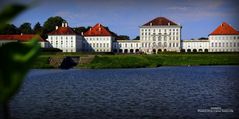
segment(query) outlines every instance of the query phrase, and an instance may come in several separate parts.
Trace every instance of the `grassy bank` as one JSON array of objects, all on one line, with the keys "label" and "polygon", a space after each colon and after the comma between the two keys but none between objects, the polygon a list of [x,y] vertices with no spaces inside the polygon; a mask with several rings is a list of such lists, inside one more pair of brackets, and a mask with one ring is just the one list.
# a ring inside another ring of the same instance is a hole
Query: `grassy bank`
[{"label": "grassy bank", "polygon": [[192,65],[190,66],[207,65],[239,65],[239,54],[237,53],[232,53],[206,54],[189,54],[183,53],[185,54],[173,53],[163,53],[165,54],[151,55],[97,55],[91,63],[83,65],[78,66],[78,67],[93,68],[133,68],[148,67],[169,66],[185,66]]},{"label": "grassy bank", "polygon": [[[107,54],[95,54],[94,53],[95,57],[90,63],[86,64],[80,64],[75,68],[130,68],[136,68],[149,67],[170,66],[186,66],[191,65],[189,66],[208,65],[239,65],[239,53],[186,53],[160,53],[162,54],[152,55],[146,55],[124,54],[113,55]],[[91,55],[93,54],[81,53],[42,53],[37,59],[33,65],[32,68],[53,68],[53,66],[49,65],[48,62],[49,57],[62,56],[78,56],[82,57],[83,56]]]}]

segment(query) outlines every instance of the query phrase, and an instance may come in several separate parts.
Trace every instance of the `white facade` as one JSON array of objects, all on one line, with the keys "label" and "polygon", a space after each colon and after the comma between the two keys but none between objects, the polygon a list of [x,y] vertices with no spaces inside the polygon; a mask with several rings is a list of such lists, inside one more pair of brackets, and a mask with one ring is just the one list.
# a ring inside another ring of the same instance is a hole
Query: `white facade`
[{"label": "white facade", "polygon": [[239,52],[239,35],[209,35],[210,46],[210,50],[208,51],[213,52]]},{"label": "white facade", "polygon": [[117,40],[117,42],[114,42],[113,45],[114,52],[119,53],[139,53],[140,51],[141,44],[139,40]]},{"label": "white facade", "polygon": [[141,48],[143,52],[148,53],[154,53],[162,51],[174,51],[179,52],[180,50],[181,30],[181,26],[177,25],[170,25],[170,24],[167,26],[164,25],[160,26],[141,26],[140,29],[140,36]]},{"label": "white facade", "polygon": [[180,51],[185,52],[208,52],[209,50],[209,40],[182,40],[181,43],[182,50]]},{"label": "white facade", "polygon": [[81,51],[82,47],[81,49],[82,45],[81,47],[82,41],[82,37],[78,35],[49,35],[47,41],[48,39],[49,43],[53,46],[52,47],[60,49],[64,52],[77,52]]},{"label": "white facade", "polygon": [[114,43],[112,43],[114,39],[114,37],[110,36],[87,36],[83,37],[86,39],[83,42],[83,47],[84,51],[93,52],[112,52],[112,44]]}]

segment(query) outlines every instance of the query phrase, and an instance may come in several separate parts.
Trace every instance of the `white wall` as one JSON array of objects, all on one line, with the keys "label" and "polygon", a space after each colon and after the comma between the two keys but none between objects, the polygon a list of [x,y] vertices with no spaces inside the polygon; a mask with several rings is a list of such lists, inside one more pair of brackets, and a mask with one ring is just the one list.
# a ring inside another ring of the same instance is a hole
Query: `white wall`
[{"label": "white wall", "polygon": [[196,52],[208,52],[209,50],[209,40],[183,40],[181,41],[182,45],[181,43],[182,47],[182,50],[185,50],[185,52],[193,52],[193,50],[196,50]]},{"label": "white wall", "polygon": [[239,35],[209,35],[210,45],[210,52],[239,52]]},{"label": "white wall", "polygon": [[141,44],[139,40],[117,40],[117,42],[113,42],[113,48],[116,52],[121,53],[135,53],[140,51]]},{"label": "white wall", "polygon": [[112,42],[114,39],[114,37],[110,36],[87,36],[83,37],[86,39],[83,42],[83,47],[84,51],[95,52],[112,52]]},{"label": "white wall", "polygon": [[81,36],[73,35],[49,35],[47,40],[48,40],[51,45],[55,48],[59,48],[60,49],[64,52],[76,52],[81,50],[81,48],[80,43],[82,42],[82,38]]},{"label": "white wall", "polygon": [[177,25],[169,25],[167,26],[141,26],[140,29],[140,38],[142,50],[147,53],[152,53],[152,49],[155,49],[157,52],[160,48],[160,50],[172,51],[176,51],[179,52],[180,50],[181,30],[181,26]]}]

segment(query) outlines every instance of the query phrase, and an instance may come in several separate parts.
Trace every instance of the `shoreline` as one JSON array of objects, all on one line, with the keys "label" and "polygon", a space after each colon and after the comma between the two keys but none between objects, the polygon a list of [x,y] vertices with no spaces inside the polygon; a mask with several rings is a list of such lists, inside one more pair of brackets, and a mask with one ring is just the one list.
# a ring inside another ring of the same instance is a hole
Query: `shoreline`
[{"label": "shoreline", "polygon": [[[127,55],[123,54],[123,55],[119,54],[115,55],[103,54],[95,54],[91,61],[84,63],[79,63],[75,66],[74,66],[70,68],[79,69],[120,69],[141,68],[155,68],[165,66],[198,66],[208,66],[235,65],[239,65],[239,54],[237,53],[232,53],[210,54],[178,54],[167,53],[163,54],[145,55],[129,54]],[[72,55],[70,55],[66,53],[61,53],[59,54],[53,54],[41,55],[34,64],[32,68],[35,69],[59,69],[58,67],[50,65],[48,61],[49,57],[64,56],[75,56],[84,57],[85,55],[76,54]]]}]

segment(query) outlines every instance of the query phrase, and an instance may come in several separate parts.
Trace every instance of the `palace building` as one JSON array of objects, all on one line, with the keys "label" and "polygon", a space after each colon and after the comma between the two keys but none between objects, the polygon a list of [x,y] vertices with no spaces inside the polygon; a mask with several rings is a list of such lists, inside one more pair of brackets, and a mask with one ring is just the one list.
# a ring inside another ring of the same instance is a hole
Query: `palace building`
[{"label": "palace building", "polygon": [[239,32],[236,30],[231,26],[225,22],[224,22],[219,26],[210,34],[209,35],[210,51],[211,52],[239,52]]},{"label": "palace building", "polygon": [[99,23],[97,23],[97,24],[81,35],[85,36],[84,37],[83,44],[83,51],[98,52],[112,52],[113,47],[113,43],[115,40],[115,36],[107,29],[102,25]]},{"label": "palace building", "polygon": [[148,22],[140,27],[140,38],[141,48],[142,52],[149,53],[155,53],[163,51],[169,51],[180,52],[180,47],[181,47],[180,43],[181,37],[181,28],[183,27],[170,20],[164,17],[158,17]]},{"label": "palace building", "polygon": [[181,32],[182,26],[164,17],[158,17],[154,19],[147,22],[139,27],[139,40],[123,40],[117,39],[117,35],[104,26],[102,24],[98,23],[89,29],[85,32],[80,34],[76,33],[71,27],[69,27],[67,22],[63,22],[61,27],[56,26],[55,30],[48,34],[48,39],[44,40],[39,35],[31,34],[5,35],[0,35],[0,46],[6,43],[11,42],[26,42],[35,37],[38,37],[39,42],[43,48],[47,48],[51,47],[60,49],[64,52],[103,52],[126,53],[141,53],[154,54],[160,52],[218,52],[239,52],[239,31],[238,31],[230,25],[228,23],[224,22],[217,27],[214,31],[209,34],[207,38],[195,40],[181,40]]},{"label": "palace building", "polygon": [[80,35],[75,33],[68,25],[68,23],[64,22],[63,22],[61,27],[56,26],[56,30],[48,34],[48,39],[47,39],[52,46],[52,47],[60,49],[64,52],[77,52],[82,51],[82,47],[83,37]]}]

